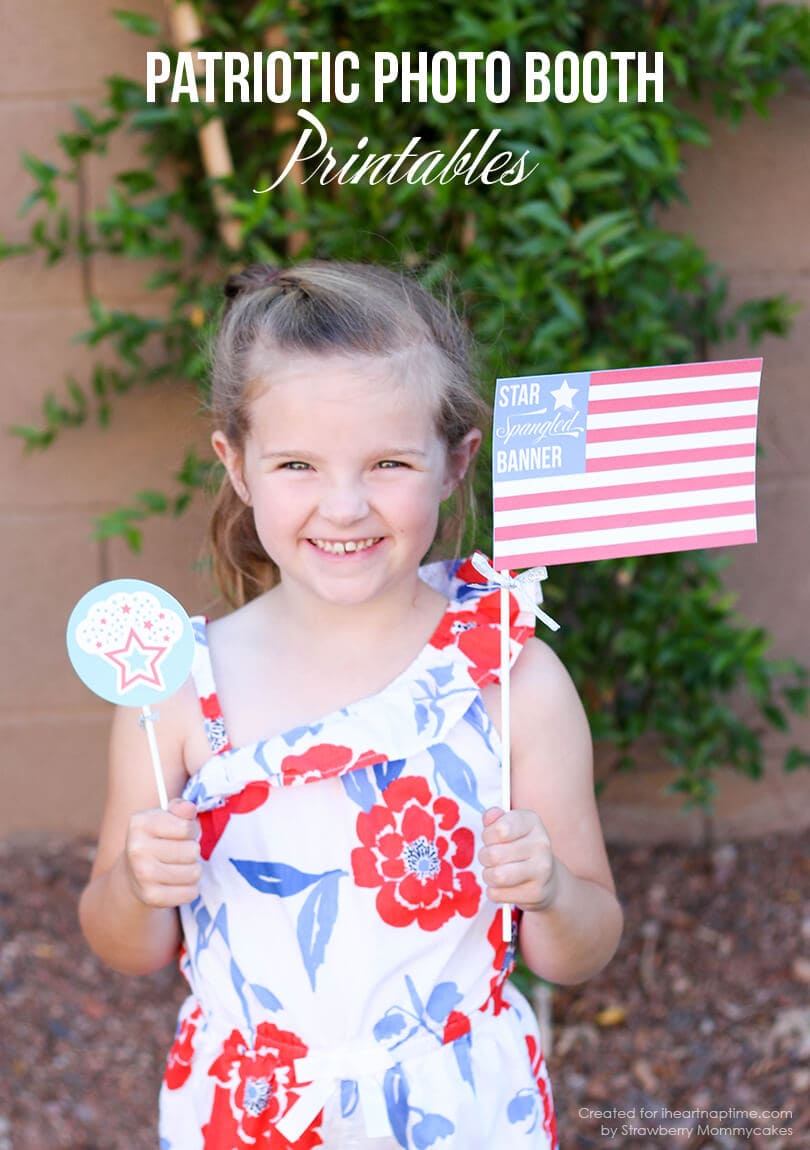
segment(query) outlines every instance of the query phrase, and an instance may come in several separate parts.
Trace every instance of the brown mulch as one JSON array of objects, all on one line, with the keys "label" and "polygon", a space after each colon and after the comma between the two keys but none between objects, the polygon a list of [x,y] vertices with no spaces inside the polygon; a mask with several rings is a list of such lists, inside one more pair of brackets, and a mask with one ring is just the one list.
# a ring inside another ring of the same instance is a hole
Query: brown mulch
[{"label": "brown mulch", "polygon": [[[611,858],[627,919],[620,951],[605,972],[583,987],[556,989],[553,995],[553,1047],[550,1059],[563,1150],[675,1150],[810,1147],[810,910],[807,899],[810,871],[806,838],[781,836],[703,850],[685,846],[611,849]],[[78,929],[74,907],[90,866],[91,845],[76,841],[25,848],[0,844],[0,1150],[156,1150],[156,1095],[182,989],[174,970],[137,980],[109,972],[87,951]],[[790,1112],[779,1118],[761,1116],[777,1110]]]}]

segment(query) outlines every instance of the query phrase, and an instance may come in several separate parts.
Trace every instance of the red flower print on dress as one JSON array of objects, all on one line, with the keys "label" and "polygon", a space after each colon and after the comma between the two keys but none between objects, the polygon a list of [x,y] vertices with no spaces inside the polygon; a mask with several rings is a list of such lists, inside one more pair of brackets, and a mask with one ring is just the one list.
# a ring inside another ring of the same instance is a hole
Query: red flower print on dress
[{"label": "red flower print on dress", "polygon": [[323,1112],[293,1144],[278,1131],[276,1124],[299,1097],[293,1062],[305,1055],[308,1049],[293,1033],[281,1030],[272,1023],[263,1022],[258,1025],[254,1044],[250,1046],[238,1030],[233,1030],[223,1046],[222,1051],[208,1071],[217,1083],[210,1120],[202,1129],[204,1150],[240,1150],[243,1146],[265,1150],[306,1150],[323,1144],[318,1128]]},{"label": "red flower print on dress", "polygon": [[[490,978],[490,994],[480,1009],[496,1016],[510,1007],[510,1003],[504,999],[503,993],[506,982],[514,967],[514,951],[511,942],[503,941],[502,914],[500,908],[494,917],[487,933],[487,939],[494,951],[493,966],[496,973]],[[512,930],[514,939],[520,912],[512,908]]]},{"label": "red flower print on dress", "polygon": [[445,1044],[456,1040],[462,1036],[471,1032],[471,1021],[468,1015],[458,1011],[451,1010],[447,1018],[444,1027],[442,1038],[442,1043]]},{"label": "red flower print on dress", "polygon": [[299,781],[306,781],[333,777],[346,771],[387,762],[387,756],[369,748],[358,755],[351,747],[326,743],[318,743],[302,753],[288,755],[281,761],[281,774],[285,785]]},{"label": "red flower print on dress", "polygon": [[[476,600],[472,607],[456,611],[448,610],[430,640],[430,645],[440,650],[456,646],[471,664],[470,673],[477,686],[485,686],[496,678],[500,664],[500,591],[493,591]],[[516,628],[519,606],[514,596],[510,596],[510,631],[513,639],[525,639],[529,633],[529,628]]]},{"label": "red flower print on dress", "polygon": [[215,691],[206,696],[200,696],[200,703],[207,737],[210,745],[216,755],[226,750],[230,750],[230,743],[226,732],[219,699]]},{"label": "red flower print on dress", "polygon": [[216,692],[206,696],[200,696],[200,703],[202,711],[204,717],[211,720],[217,719],[221,717],[221,710],[219,701]]},{"label": "red flower print on dress", "polygon": [[535,1038],[529,1034],[525,1036],[533,1076],[536,1082],[540,1096],[543,1113],[543,1128],[548,1136],[551,1147],[555,1150],[558,1145],[557,1125],[548,1073],[545,1060],[541,1050]]},{"label": "red flower print on dress", "polygon": [[455,578],[466,584],[485,584],[487,581],[484,575],[479,572],[474,565],[471,558],[468,558],[463,561],[455,572]]},{"label": "red flower print on dress", "polygon": [[200,840],[200,851],[202,859],[208,860],[222,835],[232,815],[250,812],[262,805],[269,795],[270,783],[260,780],[248,783],[240,793],[231,796],[220,806],[199,813],[198,817],[201,829]]},{"label": "red flower print on dress", "polygon": [[168,1089],[173,1090],[180,1088],[188,1078],[191,1072],[191,1065],[193,1054],[193,1044],[198,1022],[202,1015],[202,1008],[198,1005],[180,1023],[167,1059],[164,1081]]},{"label": "red flower print on dress", "polygon": [[379,887],[376,904],[380,917],[389,925],[403,927],[416,921],[423,930],[437,930],[457,913],[467,918],[476,915],[482,891],[470,867],[474,854],[475,836],[468,827],[459,826],[459,807],[451,798],[432,796],[425,777],[397,778],[388,785],[382,795],[384,805],[376,805],[358,816],[356,824],[357,835],[363,845],[353,850],[351,856],[354,879],[360,887]]}]

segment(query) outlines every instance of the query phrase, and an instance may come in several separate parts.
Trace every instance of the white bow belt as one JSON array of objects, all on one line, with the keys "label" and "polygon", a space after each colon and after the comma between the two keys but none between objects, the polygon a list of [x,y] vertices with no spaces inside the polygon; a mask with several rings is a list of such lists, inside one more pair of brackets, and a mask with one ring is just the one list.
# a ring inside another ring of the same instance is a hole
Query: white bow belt
[{"label": "white bow belt", "polygon": [[315,1050],[294,1061],[296,1081],[303,1083],[297,1089],[299,1096],[277,1124],[277,1128],[288,1141],[295,1143],[309,1126],[343,1079],[356,1081],[366,1132],[369,1138],[391,1137],[393,1133],[388,1115],[384,1091],[384,1074],[396,1064],[446,1049],[434,1037],[425,1035],[425,1041],[409,1040],[402,1057],[377,1045],[346,1044],[321,1050]]}]

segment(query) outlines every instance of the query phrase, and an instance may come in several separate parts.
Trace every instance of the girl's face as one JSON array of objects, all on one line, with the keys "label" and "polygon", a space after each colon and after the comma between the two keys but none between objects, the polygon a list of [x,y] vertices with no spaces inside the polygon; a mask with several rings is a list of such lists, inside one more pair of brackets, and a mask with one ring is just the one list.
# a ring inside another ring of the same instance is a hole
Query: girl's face
[{"label": "girl's face", "polygon": [[288,586],[292,582],[327,601],[347,605],[370,601],[397,588],[412,587],[418,566],[435,538],[440,502],[447,498],[464,474],[480,443],[480,432],[472,430],[452,456],[437,433],[427,386],[398,383],[387,360],[368,357],[294,355],[273,362],[272,384],[260,389],[250,405],[250,429],[241,455],[220,432],[214,432],[213,445],[226,466],[238,495],[252,505],[259,539]]}]

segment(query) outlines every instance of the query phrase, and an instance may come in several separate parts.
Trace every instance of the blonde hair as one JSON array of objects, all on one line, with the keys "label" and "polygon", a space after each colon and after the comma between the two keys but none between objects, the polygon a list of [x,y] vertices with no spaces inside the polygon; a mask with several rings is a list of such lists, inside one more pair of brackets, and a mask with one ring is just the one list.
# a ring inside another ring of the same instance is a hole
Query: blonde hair
[{"label": "blonde hair", "polygon": [[[255,395],[257,351],[314,354],[359,354],[402,359],[400,376],[428,377],[436,396],[436,430],[450,452],[487,418],[487,409],[472,381],[470,341],[465,327],[450,306],[439,302],[409,275],[379,266],[333,261],[308,261],[285,270],[257,263],[230,277],[225,284],[225,305],[211,351],[211,410],[216,425],[240,455],[250,428],[250,401]],[[228,603],[239,607],[271,587],[278,579],[278,569],[263,549],[255,529],[251,507],[243,503],[225,475],[215,500],[209,531],[215,577]],[[452,514],[443,518],[439,536],[459,548],[467,512],[472,506],[472,474],[468,470]]]}]

